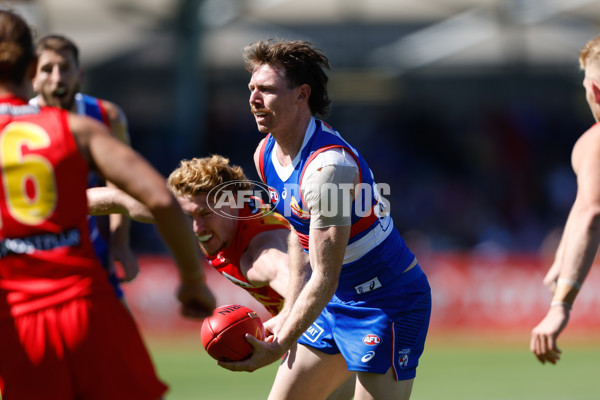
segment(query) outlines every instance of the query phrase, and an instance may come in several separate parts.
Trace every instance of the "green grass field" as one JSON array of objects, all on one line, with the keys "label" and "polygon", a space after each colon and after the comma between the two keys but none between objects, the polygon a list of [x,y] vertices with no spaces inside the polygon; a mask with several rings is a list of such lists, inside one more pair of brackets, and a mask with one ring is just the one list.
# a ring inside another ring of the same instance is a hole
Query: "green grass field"
[{"label": "green grass field", "polygon": [[[564,354],[558,365],[542,365],[528,352],[528,336],[505,338],[494,340],[475,336],[471,338],[458,337],[443,338],[438,334],[431,337],[419,367],[411,400],[573,400],[599,399],[600,379],[598,364],[600,357],[600,339],[569,337],[568,332],[560,343]],[[148,343],[160,375],[171,387],[166,400],[195,400],[200,399],[223,400],[263,400],[267,397],[277,366],[273,365],[253,373],[234,373],[221,368],[203,351],[199,338],[148,338]]]}]

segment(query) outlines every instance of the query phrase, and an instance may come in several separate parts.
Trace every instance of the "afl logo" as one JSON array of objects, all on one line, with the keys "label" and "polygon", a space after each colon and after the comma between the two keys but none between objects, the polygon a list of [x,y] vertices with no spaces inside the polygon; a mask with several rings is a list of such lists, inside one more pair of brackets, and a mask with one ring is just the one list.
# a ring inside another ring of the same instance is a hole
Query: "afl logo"
[{"label": "afl logo", "polygon": [[[261,218],[274,211],[280,196],[273,196],[270,188],[261,182],[233,180],[216,186],[207,193],[206,200],[208,208],[216,214],[226,218],[245,220],[250,219]],[[241,216],[240,212],[247,204],[253,212],[247,216]]]},{"label": "afl logo", "polygon": [[276,205],[279,201],[279,195],[276,189],[273,188],[269,186],[268,189],[269,196],[270,202],[274,205]]},{"label": "afl logo", "polygon": [[381,338],[378,336],[373,334],[369,334],[362,338],[363,343],[370,346],[376,345],[380,343],[381,343]]}]

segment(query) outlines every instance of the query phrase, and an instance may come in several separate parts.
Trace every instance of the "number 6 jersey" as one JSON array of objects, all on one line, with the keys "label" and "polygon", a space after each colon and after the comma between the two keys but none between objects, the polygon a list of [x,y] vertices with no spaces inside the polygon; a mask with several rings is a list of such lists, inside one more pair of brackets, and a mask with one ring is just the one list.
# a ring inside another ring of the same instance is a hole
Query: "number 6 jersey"
[{"label": "number 6 jersey", "polygon": [[87,220],[87,200],[85,194],[87,184],[88,168],[68,127],[68,112],[56,108],[31,106],[24,101],[12,96],[0,97],[0,320],[11,316],[17,316],[97,291],[111,290],[89,240]]}]

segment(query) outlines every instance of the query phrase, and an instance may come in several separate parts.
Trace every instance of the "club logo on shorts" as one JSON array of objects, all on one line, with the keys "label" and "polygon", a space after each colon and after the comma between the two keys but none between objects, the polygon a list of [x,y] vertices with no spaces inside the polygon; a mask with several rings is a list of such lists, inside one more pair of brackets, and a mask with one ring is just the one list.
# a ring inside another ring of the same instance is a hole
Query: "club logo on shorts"
[{"label": "club logo on shorts", "polygon": [[324,331],[320,326],[313,322],[312,326],[307,329],[303,334],[307,339],[314,343],[317,341]]},{"label": "club logo on shorts", "polygon": [[365,336],[364,336],[362,340],[363,343],[370,346],[376,345],[380,343],[381,343],[381,338],[378,336],[374,334],[369,334]]},{"label": "club logo on shorts", "polygon": [[357,293],[357,294],[361,294],[369,292],[379,288],[383,286],[382,285],[377,277],[354,287]]},{"label": "club logo on shorts", "polygon": [[398,364],[399,362],[399,367],[403,369],[407,367],[408,365],[410,349],[404,349],[399,351],[399,359]]},{"label": "club logo on shorts", "polygon": [[375,351],[368,351],[361,359],[361,361],[365,363],[371,360],[375,355]]}]

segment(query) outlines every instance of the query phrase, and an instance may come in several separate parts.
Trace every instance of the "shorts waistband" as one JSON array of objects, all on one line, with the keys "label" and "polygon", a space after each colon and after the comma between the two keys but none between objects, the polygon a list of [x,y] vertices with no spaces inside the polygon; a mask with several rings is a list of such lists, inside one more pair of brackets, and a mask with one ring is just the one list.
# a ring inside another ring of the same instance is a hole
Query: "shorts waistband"
[{"label": "shorts waistband", "polygon": [[352,296],[360,296],[380,288],[384,288],[389,285],[396,284],[403,282],[409,282],[423,273],[415,256],[409,265],[401,272],[396,271],[391,268],[382,268],[375,272],[360,274],[355,277],[341,276],[342,281],[339,282],[336,295],[345,297]]}]

